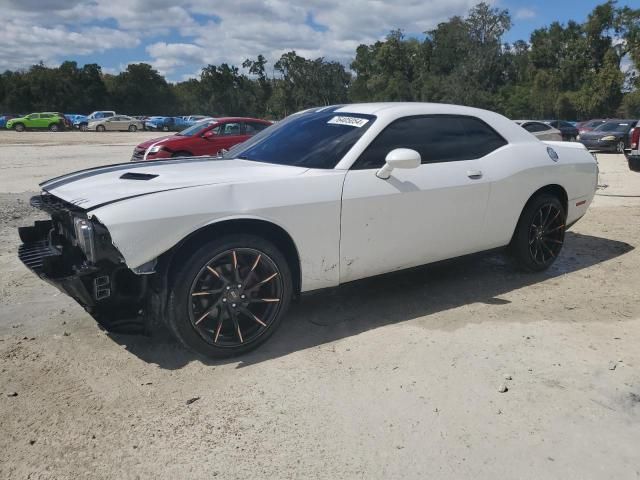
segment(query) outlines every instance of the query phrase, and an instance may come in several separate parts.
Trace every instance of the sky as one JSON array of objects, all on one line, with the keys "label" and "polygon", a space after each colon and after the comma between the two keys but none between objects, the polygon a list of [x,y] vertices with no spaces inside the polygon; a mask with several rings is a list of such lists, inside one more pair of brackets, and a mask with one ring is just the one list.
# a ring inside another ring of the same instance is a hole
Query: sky
[{"label": "sky", "polygon": [[[119,73],[130,63],[148,62],[171,81],[179,81],[197,76],[204,65],[226,62],[240,66],[244,59],[262,54],[272,63],[283,53],[292,50],[308,58],[323,57],[349,65],[358,45],[372,43],[383,38],[390,30],[400,28],[408,35],[418,36],[454,15],[463,15],[479,0],[113,0],[0,0],[0,71],[21,69],[41,61],[52,67],[66,60],[100,64],[106,73]],[[505,36],[504,41],[527,40],[533,30],[557,21],[565,23],[569,20],[584,21],[593,7],[604,1],[580,0],[495,0],[487,2],[510,11],[515,25]],[[632,6],[637,0],[622,1],[618,4]]]}]

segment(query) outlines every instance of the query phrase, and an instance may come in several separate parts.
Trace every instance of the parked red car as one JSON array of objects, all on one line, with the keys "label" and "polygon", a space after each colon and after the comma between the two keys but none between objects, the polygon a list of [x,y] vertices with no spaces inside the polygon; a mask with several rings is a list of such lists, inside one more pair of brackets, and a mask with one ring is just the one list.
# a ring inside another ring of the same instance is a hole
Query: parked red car
[{"label": "parked red car", "polygon": [[224,150],[228,150],[233,146],[246,140],[255,134],[271,125],[268,121],[253,118],[233,117],[226,117],[199,123],[173,135],[153,139],[139,144],[134,150],[131,161],[145,161],[166,159],[174,157],[193,156],[213,156]]}]

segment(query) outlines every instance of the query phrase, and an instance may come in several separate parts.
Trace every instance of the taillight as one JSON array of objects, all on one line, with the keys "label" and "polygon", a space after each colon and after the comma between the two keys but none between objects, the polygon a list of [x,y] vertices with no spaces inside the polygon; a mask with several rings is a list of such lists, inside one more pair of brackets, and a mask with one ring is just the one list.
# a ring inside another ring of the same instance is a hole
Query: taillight
[{"label": "taillight", "polygon": [[635,127],[632,133],[631,144],[631,149],[634,150],[638,149],[640,142],[640,127]]}]

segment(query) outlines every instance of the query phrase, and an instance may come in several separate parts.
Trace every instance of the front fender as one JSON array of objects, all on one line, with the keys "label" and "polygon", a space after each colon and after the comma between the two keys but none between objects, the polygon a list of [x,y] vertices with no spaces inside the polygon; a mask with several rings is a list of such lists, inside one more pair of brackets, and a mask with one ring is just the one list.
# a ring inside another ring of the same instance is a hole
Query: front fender
[{"label": "front fender", "polygon": [[288,233],[299,251],[301,274],[301,290],[305,291],[338,285],[339,273],[340,198],[344,172],[329,170],[320,173],[259,183],[217,184],[162,192],[136,197],[106,205],[88,212],[89,216],[96,217],[109,231],[114,245],[122,255],[129,268],[136,268],[156,258],[180,243],[196,231],[219,222],[237,219],[253,219],[272,223]]}]

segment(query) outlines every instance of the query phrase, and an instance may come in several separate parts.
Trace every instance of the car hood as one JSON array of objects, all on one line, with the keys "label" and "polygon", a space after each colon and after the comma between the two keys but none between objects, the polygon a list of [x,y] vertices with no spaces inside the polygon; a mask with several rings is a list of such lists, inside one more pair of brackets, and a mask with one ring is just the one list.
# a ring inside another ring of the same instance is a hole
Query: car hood
[{"label": "car hood", "polygon": [[145,150],[151,146],[156,144],[160,144],[165,145],[174,141],[185,138],[190,138],[188,137],[183,137],[176,135],[169,135],[167,136],[161,137],[148,140],[139,144],[137,148],[145,149]]},{"label": "car hood", "polygon": [[201,158],[119,164],[79,171],[49,180],[40,184],[42,190],[86,210],[134,197],[172,190],[217,184],[252,182],[264,181],[300,175],[308,168],[262,163],[243,160],[223,160],[210,157]]},{"label": "car hood", "polygon": [[616,131],[590,131],[585,133],[580,137],[582,138],[595,139],[603,137],[612,135],[618,138],[624,137],[627,133]]}]

